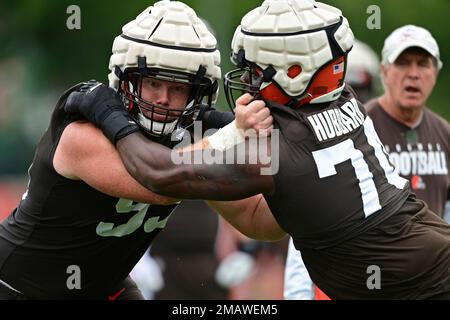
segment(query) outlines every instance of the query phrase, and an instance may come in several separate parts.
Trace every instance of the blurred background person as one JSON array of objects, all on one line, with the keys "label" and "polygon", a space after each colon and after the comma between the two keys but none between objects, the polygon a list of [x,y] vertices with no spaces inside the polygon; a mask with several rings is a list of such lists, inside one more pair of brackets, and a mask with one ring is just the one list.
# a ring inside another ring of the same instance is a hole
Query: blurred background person
[{"label": "blurred background person", "polygon": [[357,96],[358,100],[364,104],[378,94],[381,88],[380,75],[379,77],[380,67],[380,61],[378,56],[374,50],[367,44],[357,39],[356,38],[353,47],[349,54],[346,73],[345,80],[354,90]]},{"label": "blurred background person", "polygon": [[219,246],[224,257],[215,275],[217,282],[221,284],[224,288],[229,288],[229,298],[232,300],[279,300],[283,298],[283,277],[287,251],[288,241],[287,237],[279,241],[273,242],[264,242],[251,239],[242,234],[225,221],[222,225],[223,235]]}]

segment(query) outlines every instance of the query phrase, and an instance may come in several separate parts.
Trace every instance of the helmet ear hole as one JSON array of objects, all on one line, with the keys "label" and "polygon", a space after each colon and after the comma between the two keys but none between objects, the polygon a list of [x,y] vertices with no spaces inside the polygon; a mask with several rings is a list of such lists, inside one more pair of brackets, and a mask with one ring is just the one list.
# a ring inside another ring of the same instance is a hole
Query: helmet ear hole
[{"label": "helmet ear hole", "polygon": [[289,103],[290,99],[284,92],[273,83],[270,83],[269,85],[265,87],[260,91],[262,96],[265,100],[272,101],[276,102],[283,105]]},{"label": "helmet ear hole", "polygon": [[288,70],[287,75],[292,79],[298,76],[302,71],[302,69],[300,65],[292,65]]}]

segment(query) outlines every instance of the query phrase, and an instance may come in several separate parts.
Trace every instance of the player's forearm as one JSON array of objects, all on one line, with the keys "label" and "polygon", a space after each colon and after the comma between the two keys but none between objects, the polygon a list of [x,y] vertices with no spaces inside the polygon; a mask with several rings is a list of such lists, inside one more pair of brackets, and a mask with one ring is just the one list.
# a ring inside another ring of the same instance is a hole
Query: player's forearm
[{"label": "player's forearm", "polygon": [[[202,162],[198,164],[189,164],[193,162],[175,163],[173,157],[183,157],[180,154],[156,143],[150,141],[137,132],[120,140],[117,144],[117,149],[128,172],[145,187],[157,193],[168,196],[185,199],[197,198],[215,200],[233,200],[245,198],[263,192],[270,192],[272,187],[272,176],[261,176],[259,166],[207,164]],[[190,153],[190,159],[195,159],[204,155]]]},{"label": "player's forearm", "polygon": [[205,138],[201,140],[189,145],[179,149],[179,152],[188,152],[196,150],[209,149],[211,148],[208,138]]},{"label": "player's forearm", "polygon": [[260,194],[255,196],[241,200],[224,202],[222,201],[207,201],[208,205],[218,213],[234,227],[248,237],[254,239],[262,241],[278,241],[286,235],[285,231],[279,226],[272,214],[263,196]]}]

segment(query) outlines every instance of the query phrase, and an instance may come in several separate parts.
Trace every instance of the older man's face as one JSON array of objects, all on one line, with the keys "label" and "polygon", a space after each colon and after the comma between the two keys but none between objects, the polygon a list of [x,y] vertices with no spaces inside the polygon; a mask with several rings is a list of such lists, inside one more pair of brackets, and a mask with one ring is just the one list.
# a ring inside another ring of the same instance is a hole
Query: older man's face
[{"label": "older man's face", "polygon": [[425,104],[435,85],[437,76],[437,69],[433,57],[427,52],[419,48],[409,48],[400,55],[393,64],[382,67],[382,73],[387,92],[395,103],[402,108],[422,108]]}]

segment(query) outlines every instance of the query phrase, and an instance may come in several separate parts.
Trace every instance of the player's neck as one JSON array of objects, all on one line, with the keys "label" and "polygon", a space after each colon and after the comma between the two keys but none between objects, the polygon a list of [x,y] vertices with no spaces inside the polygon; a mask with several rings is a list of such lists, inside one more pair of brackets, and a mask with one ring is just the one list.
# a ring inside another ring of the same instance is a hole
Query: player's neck
[{"label": "player's neck", "polygon": [[389,96],[385,94],[378,100],[380,105],[383,109],[388,114],[397,121],[407,126],[408,127],[413,128],[417,127],[420,123],[422,119],[423,115],[423,108],[406,108],[399,105],[392,100]]}]

